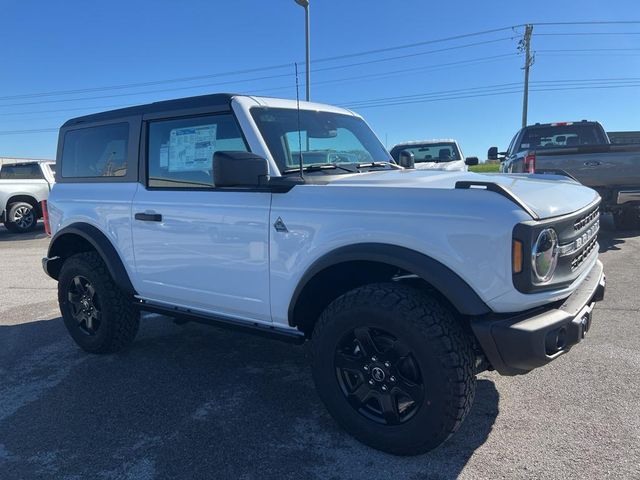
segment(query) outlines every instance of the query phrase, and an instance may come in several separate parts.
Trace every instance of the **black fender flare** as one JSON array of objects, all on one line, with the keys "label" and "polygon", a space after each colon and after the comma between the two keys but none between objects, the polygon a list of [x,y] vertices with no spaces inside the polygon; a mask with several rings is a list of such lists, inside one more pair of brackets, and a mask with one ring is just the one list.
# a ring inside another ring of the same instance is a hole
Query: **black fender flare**
[{"label": "black fender flare", "polygon": [[388,244],[368,243],[362,243],[338,248],[324,255],[318,259],[306,270],[296,288],[289,304],[288,313],[290,323],[294,317],[294,312],[298,299],[308,283],[317,274],[329,267],[342,263],[353,261],[369,261],[387,264],[418,276],[436,289],[463,315],[478,316],[492,312],[471,286],[452,270],[440,262],[422,253],[403,247]]},{"label": "black fender flare", "polygon": [[131,295],[137,294],[121,259],[112,243],[103,232],[93,225],[79,222],[80,223],[74,223],[58,231],[53,237],[49,246],[45,269],[46,273],[53,278],[57,279],[60,269],[65,258],[76,252],[70,251],[64,247],[71,236],[79,237],[88,242],[101,257],[113,279],[117,286],[124,292]]}]

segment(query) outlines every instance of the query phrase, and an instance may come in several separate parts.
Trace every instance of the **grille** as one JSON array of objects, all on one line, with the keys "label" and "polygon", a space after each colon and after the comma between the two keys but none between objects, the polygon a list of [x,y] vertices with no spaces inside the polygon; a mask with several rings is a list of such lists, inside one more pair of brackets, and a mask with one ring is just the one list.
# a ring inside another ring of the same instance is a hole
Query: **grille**
[{"label": "grille", "polygon": [[576,231],[580,230],[589,224],[599,216],[599,205],[591,211],[579,218],[574,222],[574,230]]},{"label": "grille", "polygon": [[573,259],[571,263],[571,267],[572,271],[578,269],[589,256],[594,249],[597,245],[597,238],[593,238],[585,248]]}]

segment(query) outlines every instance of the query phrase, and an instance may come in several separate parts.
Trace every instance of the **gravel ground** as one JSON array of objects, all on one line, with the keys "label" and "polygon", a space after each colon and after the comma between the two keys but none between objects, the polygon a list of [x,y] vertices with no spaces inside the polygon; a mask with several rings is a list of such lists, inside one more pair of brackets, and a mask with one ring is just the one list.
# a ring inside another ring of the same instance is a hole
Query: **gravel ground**
[{"label": "gravel ground", "polygon": [[503,378],[493,372],[480,375],[475,407],[459,432],[436,451],[414,458],[394,457],[366,448],[341,431],[327,414],[315,393],[305,358],[305,348],[194,324],[178,326],[165,317],[145,316],[137,341],[129,351],[110,356],[92,356],[79,351],[66,333],[56,305],[56,283],[44,275],[39,264],[49,242],[41,230],[26,236],[11,235],[0,227],[0,475],[1,479],[60,478],[70,479],[243,478],[278,479],[295,478],[404,479],[595,478],[640,479],[640,333],[638,326],[640,307],[640,232],[614,233],[609,219],[603,219],[601,250],[608,281],[607,299],[598,305],[587,340],[550,365],[521,377]]}]

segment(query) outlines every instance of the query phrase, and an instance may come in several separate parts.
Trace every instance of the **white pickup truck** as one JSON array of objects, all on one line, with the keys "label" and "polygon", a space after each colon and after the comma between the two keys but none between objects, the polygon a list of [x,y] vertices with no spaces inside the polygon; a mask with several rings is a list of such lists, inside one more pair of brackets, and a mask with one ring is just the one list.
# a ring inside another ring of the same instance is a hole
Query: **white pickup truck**
[{"label": "white pickup truck", "polygon": [[477,165],[479,161],[478,157],[467,157],[465,158],[457,141],[453,139],[433,139],[435,140],[412,141],[400,143],[394,146],[390,151],[390,153],[396,162],[400,162],[400,157],[402,153],[412,155],[415,168],[422,170],[466,171],[470,165]]},{"label": "white pickup truck", "polygon": [[38,219],[42,216],[41,201],[46,200],[54,182],[55,162],[49,161],[21,161],[14,162],[0,161],[0,219],[9,231],[15,233],[27,233],[36,227]]},{"label": "white pickup truck", "polygon": [[563,356],[588,333],[595,303],[604,297],[604,275],[596,241],[600,196],[566,177],[510,175],[485,176],[464,172],[434,172],[400,168],[360,116],[348,110],[320,104],[240,95],[218,94],[155,103],[71,119],[60,128],[57,181],[48,201],[48,216],[53,236],[43,265],[47,274],[58,281],[58,298],[64,322],[75,343],[90,353],[116,352],[132,342],[139,327],[140,311],[149,311],[301,343],[310,341],[313,377],[320,397],[339,424],[364,443],[394,454],[418,454],[436,447],[454,433],[472,407],[476,373],[489,368],[505,375],[523,374]]}]

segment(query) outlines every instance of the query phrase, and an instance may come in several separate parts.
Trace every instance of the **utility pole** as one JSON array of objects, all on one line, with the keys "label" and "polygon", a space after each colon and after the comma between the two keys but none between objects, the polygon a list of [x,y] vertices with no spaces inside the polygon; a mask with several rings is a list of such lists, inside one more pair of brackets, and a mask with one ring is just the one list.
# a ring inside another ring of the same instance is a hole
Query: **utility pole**
[{"label": "utility pole", "polygon": [[523,108],[522,113],[522,128],[526,127],[527,123],[528,103],[529,74],[530,68],[533,63],[533,59],[530,52],[532,31],[533,31],[533,25],[527,23],[525,30],[524,37],[520,42],[519,47],[520,51],[525,51],[525,62],[524,69],[525,73],[524,80]]}]

